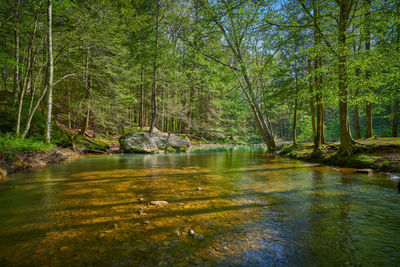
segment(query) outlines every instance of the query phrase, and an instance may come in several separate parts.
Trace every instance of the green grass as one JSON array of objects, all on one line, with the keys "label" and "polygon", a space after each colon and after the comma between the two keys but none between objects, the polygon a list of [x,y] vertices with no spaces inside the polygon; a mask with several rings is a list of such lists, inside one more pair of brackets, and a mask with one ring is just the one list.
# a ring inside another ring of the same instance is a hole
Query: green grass
[{"label": "green grass", "polygon": [[8,133],[4,134],[0,134],[0,153],[15,152],[29,152],[42,151],[46,151],[52,147],[52,145],[47,144],[44,142],[33,137],[29,138],[22,139],[18,138],[15,135]]}]

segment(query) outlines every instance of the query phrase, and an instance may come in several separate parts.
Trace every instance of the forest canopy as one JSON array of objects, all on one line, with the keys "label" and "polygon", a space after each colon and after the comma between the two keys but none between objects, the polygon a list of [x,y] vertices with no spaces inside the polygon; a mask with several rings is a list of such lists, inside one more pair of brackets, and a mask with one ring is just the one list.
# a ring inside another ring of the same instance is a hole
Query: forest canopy
[{"label": "forest canopy", "polygon": [[97,132],[119,135],[145,128],[184,134],[224,142],[265,142],[272,151],[277,140],[290,140],[294,142],[314,142],[315,151],[326,142],[340,141],[340,152],[351,155],[356,139],[376,137],[397,137],[399,125],[400,0],[285,0],[267,1],[245,0],[241,1],[121,0],[0,0],[0,67],[1,71],[0,94],[0,129],[2,133],[12,133],[19,138],[40,138],[49,143],[59,141],[54,128],[58,125],[84,133],[90,128]]}]

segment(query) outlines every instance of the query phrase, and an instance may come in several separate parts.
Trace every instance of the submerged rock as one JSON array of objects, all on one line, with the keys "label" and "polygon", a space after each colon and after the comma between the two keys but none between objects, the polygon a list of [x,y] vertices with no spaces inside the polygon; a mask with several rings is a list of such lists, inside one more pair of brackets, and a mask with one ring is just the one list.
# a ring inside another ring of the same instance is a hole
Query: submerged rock
[{"label": "submerged rock", "polygon": [[156,206],[156,207],[160,207],[167,206],[168,204],[168,202],[166,201],[150,201],[150,204]]},{"label": "submerged rock", "polygon": [[373,170],[371,169],[359,169],[355,172],[365,174],[372,174],[373,172]]},{"label": "submerged rock", "polygon": [[138,212],[140,216],[145,216],[148,214],[146,213],[145,212],[145,211],[143,207],[139,209]]}]

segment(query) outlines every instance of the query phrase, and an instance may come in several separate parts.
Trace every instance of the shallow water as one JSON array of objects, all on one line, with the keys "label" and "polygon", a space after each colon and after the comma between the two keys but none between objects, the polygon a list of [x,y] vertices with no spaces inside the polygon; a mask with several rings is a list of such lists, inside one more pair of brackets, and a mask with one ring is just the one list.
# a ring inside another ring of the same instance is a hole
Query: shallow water
[{"label": "shallow water", "polygon": [[[152,155],[120,155],[88,157],[55,165],[28,173],[19,173],[0,185],[0,265],[71,266],[103,265],[110,266],[138,265],[145,266],[163,265],[178,266],[194,265],[267,266],[329,266],[333,265],[382,266],[400,266],[400,196],[397,192],[397,183],[380,174],[373,175],[357,174],[352,170],[316,166],[267,154],[261,147],[226,149],[221,152],[203,150],[197,153]],[[146,204],[153,200],[163,200],[169,203],[168,207],[157,207]],[[138,211],[141,207],[147,215],[141,216]],[[191,236],[188,230],[194,230],[196,237]],[[138,198],[143,198],[144,203],[139,203]]]}]

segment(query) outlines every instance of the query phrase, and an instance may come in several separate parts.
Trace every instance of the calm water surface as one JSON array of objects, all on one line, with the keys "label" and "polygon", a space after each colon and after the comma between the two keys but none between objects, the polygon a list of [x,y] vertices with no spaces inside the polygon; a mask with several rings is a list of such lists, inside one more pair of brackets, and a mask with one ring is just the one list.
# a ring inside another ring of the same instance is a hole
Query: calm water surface
[{"label": "calm water surface", "polygon": [[[305,163],[290,160],[266,153],[260,147],[228,149],[224,152],[207,151],[185,154],[151,155],[118,155],[83,158],[27,173],[18,173],[0,185],[0,266],[28,265],[33,266],[127,266],[131,265],[150,266],[222,265],[235,266],[341,266],[345,265],[368,266],[400,266],[400,198],[395,181],[389,179],[384,175],[372,175],[356,174],[353,170],[311,166]],[[168,207],[157,207],[146,204],[153,200],[163,200],[169,203]],[[196,238],[188,234],[189,228],[199,234]],[[138,214],[140,208],[144,209],[145,215]],[[144,203],[139,203],[138,198],[143,198]]]}]

